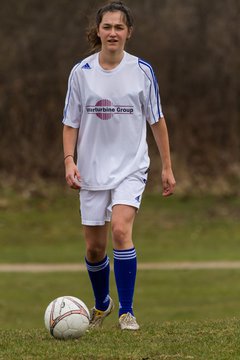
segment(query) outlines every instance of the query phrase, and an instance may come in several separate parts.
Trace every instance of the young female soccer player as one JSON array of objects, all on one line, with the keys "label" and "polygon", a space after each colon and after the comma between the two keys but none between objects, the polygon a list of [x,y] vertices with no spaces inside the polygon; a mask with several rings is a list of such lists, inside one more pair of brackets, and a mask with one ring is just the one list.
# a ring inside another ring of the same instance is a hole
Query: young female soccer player
[{"label": "young female soccer player", "polygon": [[[100,327],[105,317],[113,311],[113,302],[109,295],[109,259],[106,252],[110,220],[111,226],[114,260],[114,271],[119,300],[119,323],[121,329],[138,330],[139,326],[133,312],[133,299],[137,266],[136,253],[132,238],[132,230],[135,217],[147,181],[149,161],[146,139],[146,122],[150,125],[161,156],[163,196],[169,196],[174,192],[175,181],[171,166],[168,133],[161,107],[158,86],[152,67],[146,62],[124,51],[127,40],[131,37],[133,28],[133,19],[130,11],[122,2],[114,1],[100,8],[97,13],[95,26],[88,33],[89,42],[94,53],[75,66],[70,74],[63,119],[64,128],[63,133],[64,157],[67,184],[74,189],[80,189],[80,207],[86,245],[86,255],[85,259],[95,298],[95,305],[91,312],[91,327]],[[75,146],[77,150],[77,165],[74,161]]]}]

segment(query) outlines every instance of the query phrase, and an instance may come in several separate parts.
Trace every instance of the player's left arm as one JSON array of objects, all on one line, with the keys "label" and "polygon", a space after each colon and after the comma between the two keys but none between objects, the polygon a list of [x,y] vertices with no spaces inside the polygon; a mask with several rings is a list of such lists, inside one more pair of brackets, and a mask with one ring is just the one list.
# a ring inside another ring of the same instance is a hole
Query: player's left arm
[{"label": "player's left arm", "polygon": [[162,163],[162,185],[163,189],[162,196],[168,196],[173,194],[176,183],[172,169],[170,152],[169,139],[167,127],[166,123],[164,118],[160,118],[159,121],[151,125],[151,127],[154,137],[156,143],[159,151]]}]

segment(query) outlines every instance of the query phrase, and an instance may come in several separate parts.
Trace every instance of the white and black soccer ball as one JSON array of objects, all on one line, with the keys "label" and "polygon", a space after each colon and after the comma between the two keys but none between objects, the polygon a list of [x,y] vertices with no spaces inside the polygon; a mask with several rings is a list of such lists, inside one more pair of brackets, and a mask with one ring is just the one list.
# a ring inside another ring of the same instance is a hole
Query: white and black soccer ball
[{"label": "white and black soccer ball", "polygon": [[87,307],[82,300],[72,296],[63,296],[57,298],[50,303],[47,308],[45,312],[44,319],[46,328],[54,338],[61,339],[74,339],[81,337],[85,333],[89,326],[90,316],[89,311]]}]

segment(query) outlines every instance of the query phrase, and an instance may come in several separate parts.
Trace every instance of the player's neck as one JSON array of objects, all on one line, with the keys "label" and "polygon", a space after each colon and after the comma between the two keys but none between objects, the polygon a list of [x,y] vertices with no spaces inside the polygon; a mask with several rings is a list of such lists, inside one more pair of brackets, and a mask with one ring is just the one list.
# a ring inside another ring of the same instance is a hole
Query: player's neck
[{"label": "player's neck", "polygon": [[106,70],[111,70],[118,66],[122,60],[124,56],[124,52],[122,50],[120,53],[116,52],[106,52],[100,51],[99,56],[99,63],[102,68]]}]

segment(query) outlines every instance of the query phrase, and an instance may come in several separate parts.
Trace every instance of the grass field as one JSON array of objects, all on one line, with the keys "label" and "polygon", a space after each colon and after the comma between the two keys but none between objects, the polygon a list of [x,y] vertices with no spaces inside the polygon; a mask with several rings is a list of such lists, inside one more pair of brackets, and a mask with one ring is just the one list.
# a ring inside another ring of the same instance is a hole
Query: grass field
[{"label": "grass field", "polygon": [[[141,329],[137,334],[121,333],[117,327],[117,310],[106,320],[102,332],[97,331],[86,334],[82,339],[63,342],[53,340],[44,328],[43,318],[45,309],[49,302],[55,297],[66,294],[74,295],[82,298],[88,307],[92,307],[92,295],[86,273],[46,273],[42,274],[20,273],[0,274],[1,300],[0,321],[1,325],[0,338],[0,359],[76,359],[112,360],[123,359],[139,360],[176,359],[202,359],[206,360],[215,359],[239,359],[240,355],[239,330],[239,315],[240,271],[234,270],[210,271],[139,271],[135,299],[135,313],[141,325]],[[114,301],[117,302],[116,290],[112,278],[111,285],[111,290]]]},{"label": "grass field", "polygon": [[[201,320],[210,319],[215,320],[236,317],[240,316],[239,296],[240,290],[240,270],[196,270],[194,271],[139,271],[137,281],[135,295],[135,313],[141,323],[146,324],[150,322],[193,320]],[[39,328],[43,326],[43,314],[49,302],[56,297],[63,295],[72,295],[81,298],[89,308],[93,305],[92,291],[86,273],[46,273],[42,274],[20,273],[12,273],[0,274],[1,300],[0,324],[2,329],[10,329],[14,328],[23,329]],[[111,275],[111,294],[117,305],[117,297],[113,277]],[[105,321],[112,326],[117,323],[117,309],[113,315]]]},{"label": "grass field", "polygon": [[81,339],[72,341],[57,341],[49,337],[42,329],[26,330],[14,330],[0,331],[1,360],[30,359],[47,359],[56,360],[60,359],[79,360],[159,360],[164,359],[169,360],[183,359],[214,360],[239,359],[240,350],[239,339],[239,321],[235,319],[221,321],[183,322],[150,323],[137,333],[118,332],[113,326],[101,332],[97,331],[85,335]]},{"label": "grass field", "polygon": [[[87,334],[79,340],[62,342],[53,340],[44,328],[43,317],[45,309],[50,301],[57,296],[70,295],[80,297],[90,308],[92,304],[92,293],[86,272],[44,273],[0,273],[0,360],[62,359],[97,360],[144,360],[171,359],[234,360],[240,359],[239,325],[240,315],[240,270],[189,270],[159,271],[150,270],[138,272],[135,300],[135,312],[142,329],[136,333],[121,333],[117,327],[117,310],[107,319],[102,332],[97,331]],[[240,260],[240,200],[233,197],[224,198],[207,197],[199,198],[174,197],[164,200],[160,195],[146,194],[136,221],[134,235],[139,261],[187,261]],[[0,263],[26,263],[35,262],[48,263],[83,262],[84,246],[78,211],[78,201],[76,193],[57,189],[14,192],[5,188],[0,191]],[[111,292],[113,299],[117,304],[117,296],[113,277],[111,273]],[[111,255],[111,245],[109,245],[109,255]]]},{"label": "grass field", "polygon": [[[135,224],[134,233],[135,244],[137,248],[139,261],[144,261],[225,260],[238,260],[240,252],[240,199],[235,197],[224,198],[208,197],[188,198],[174,196],[165,200],[159,195],[146,193]],[[49,190],[40,190],[33,193],[23,192],[15,193],[6,189],[0,193],[0,245],[1,249],[0,258],[0,263],[13,262],[78,262],[83,260],[84,254],[84,242],[82,234],[78,209],[78,194],[73,191],[69,192],[58,188]],[[112,250],[109,244],[109,255],[111,256]]]}]

